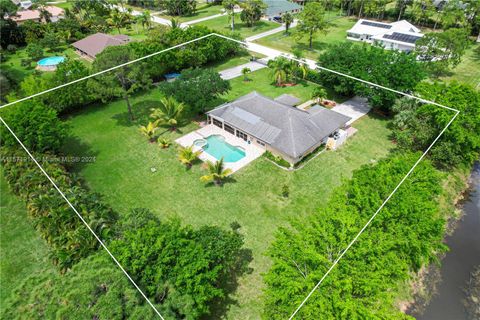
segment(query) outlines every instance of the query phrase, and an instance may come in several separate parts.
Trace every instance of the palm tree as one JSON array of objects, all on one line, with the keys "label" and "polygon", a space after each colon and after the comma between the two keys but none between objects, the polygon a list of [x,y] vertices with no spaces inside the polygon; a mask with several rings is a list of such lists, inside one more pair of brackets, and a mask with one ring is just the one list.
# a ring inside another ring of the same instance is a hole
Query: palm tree
[{"label": "palm tree", "polygon": [[235,14],[234,10],[236,5],[238,4],[238,0],[225,0],[222,2],[226,11],[229,16],[229,20],[231,21],[231,30],[234,31],[235,18]]},{"label": "palm tree", "polygon": [[141,126],[140,128],[140,132],[148,138],[151,143],[153,143],[155,140],[155,134],[158,128],[158,121],[153,121],[155,122],[150,122],[146,125],[148,126]]},{"label": "palm tree", "polygon": [[151,15],[149,10],[144,10],[138,17],[138,22],[142,25],[143,29],[145,29],[145,25],[149,30],[151,27]]},{"label": "palm tree", "polygon": [[180,27],[181,23],[180,23],[179,19],[172,18],[170,21],[170,24],[172,29],[176,29]]},{"label": "palm tree", "polygon": [[327,92],[323,87],[319,86],[313,90],[311,98],[314,99],[319,103],[323,102],[323,101],[327,96]]},{"label": "palm tree", "polygon": [[241,72],[244,77],[244,81],[248,81],[249,80],[248,75],[250,72],[251,74],[251,69],[247,67],[244,67],[241,71]]},{"label": "palm tree", "polygon": [[178,157],[179,161],[183,164],[189,169],[191,168],[195,160],[197,160],[200,155],[202,152],[202,150],[195,151],[193,150],[193,146],[189,146],[184,148],[180,148]]},{"label": "palm tree", "polygon": [[158,143],[162,149],[164,149],[168,148],[171,144],[171,143],[169,139],[160,137],[159,139],[158,137]]},{"label": "palm tree", "polygon": [[279,57],[277,58],[268,62],[268,67],[272,69],[273,73],[273,79],[278,87],[279,86],[280,86],[289,80],[291,76],[293,70],[292,69],[292,62],[284,57]]},{"label": "palm tree", "polygon": [[226,177],[232,173],[232,169],[225,169],[224,167],[224,163],[223,156],[222,158],[214,163],[207,161],[207,166],[209,173],[209,174],[202,176],[200,179],[205,182],[209,182],[213,181],[214,184],[218,186],[222,185],[222,184]]},{"label": "palm tree", "polygon": [[291,13],[287,12],[282,17],[282,21],[285,25],[285,33],[288,34],[289,32],[288,33],[291,24],[293,23],[294,19],[293,15]]},{"label": "palm tree", "polygon": [[124,26],[125,22],[125,15],[117,9],[115,9],[111,11],[110,16],[106,21],[111,26],[117,28],[119,35],[121,32],[121,28]]},{"label": "palm tree", "polygon": [[158,109],[152,109],[151,117],[160,121],[170,126],[171,131],[175,131],[178,123],[181,118],[185,105],[182,103],[177,101],[172,97],[165,97],[160,100],[161,103]]}]

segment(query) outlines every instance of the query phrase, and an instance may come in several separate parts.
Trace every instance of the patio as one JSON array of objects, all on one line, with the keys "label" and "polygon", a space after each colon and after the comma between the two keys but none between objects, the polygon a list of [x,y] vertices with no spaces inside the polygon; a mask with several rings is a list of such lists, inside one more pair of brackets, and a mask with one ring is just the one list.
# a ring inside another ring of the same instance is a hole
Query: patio
[{"label": "patio", "polygon": [[[203,149],[202,148],[194,145],[194,141],[200,139],[204,139],[212,135],[220,135],[225,138],[225,142],[233,146],[241,147],[245,152],[245,157],[235,162],[225,162],[225,167],[231,169],[233,173],[259,157],[266,151],[255,144],[250,144],[243,140],[227,132],[216,126],[210,124],[204,127],[183,136],[174,141],[184,147],[192,146],[195,151]],[[209,161],[214,162],[219,160],[206,152],[202,152],[199,158],[203,161]]]}]

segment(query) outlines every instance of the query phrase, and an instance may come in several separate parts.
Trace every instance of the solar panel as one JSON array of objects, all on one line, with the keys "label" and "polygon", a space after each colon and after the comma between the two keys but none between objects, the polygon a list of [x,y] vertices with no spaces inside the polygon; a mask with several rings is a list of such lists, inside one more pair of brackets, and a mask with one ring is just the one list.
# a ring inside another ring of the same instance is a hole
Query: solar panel
[{"label": "solar panel", "polygon": [[406,34],[395,32],[394,31],[391,35],[387,34],[383,35],[383,38],[388,39],[395,40],[401,42],[410,43],[414,44],[417,40],[421,38],[420,36],[417,36]]},{"label": "solar panel", "polygon": [[388,24],[381,23],[369,21],[362,21],[361,24],[374,27],[382,28],[387,29],[391,29],[392,26]]}]

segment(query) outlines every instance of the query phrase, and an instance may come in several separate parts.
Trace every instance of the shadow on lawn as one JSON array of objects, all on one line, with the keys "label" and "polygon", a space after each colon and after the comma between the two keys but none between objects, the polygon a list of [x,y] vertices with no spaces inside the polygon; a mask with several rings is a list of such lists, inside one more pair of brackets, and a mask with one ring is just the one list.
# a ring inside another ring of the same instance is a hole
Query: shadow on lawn
[{"label": "shadow on lawn", "polygon": [[148,124],[148,122],[153,120],[150,117],[151,109],[158,106],[159,102],[155,100],[146,100],[132,103],[132,111],[134,115],[135,119],[134,121],[131,120],[127,109],[126,102],[124,102],[125,106],[125,111],[119,114],[115,114],[112,118],[116,120],[118,125],[129,127],[133,126],[144,125]]},{"label": "shadow on lawn", "polygon": [[254,269],[248,266],[253,260],[252,250],[244,248],[240,252],[239,257],[234,267],[226,272],[225,276],[217,286],[224,288],[226,292],[225,298],[220,298],[212,302],[211,307],[211,314],[201,317],[202,320],[213,319],[224,319],[227,312],[232,305],[239,306],[238,301],[231,297],[236,291],[238,287],[238,279],[245,274],[251,274]]},{"label": "shadow on lawn", "polygon": [[65,141],[64,146],[68,146],[68,150],[61,150],[67,157],[75,158],[70,161],[63,163],[62,164],[72,171],[78,173],[87,165],[94,162],[99,153],[92,150],[91,146],[83,142],[78,137],[68,136]]}]

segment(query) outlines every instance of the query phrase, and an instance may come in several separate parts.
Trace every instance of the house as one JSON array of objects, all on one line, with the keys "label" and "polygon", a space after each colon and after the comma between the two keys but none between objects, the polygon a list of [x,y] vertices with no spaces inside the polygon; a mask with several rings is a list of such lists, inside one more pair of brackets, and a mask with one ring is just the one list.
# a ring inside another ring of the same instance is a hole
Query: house
[{"label": "house", "polygon": [[102,33],[97,33],[86,37],[78,41],[73,43],[72,45],[76,50],[77,54],[89,60],[94,60],[97,54],[103,51],[106,47],[111,46],[123,45],[130,42],[130,38],[126,35],[110,35]]},{"label": "house", "polygon": [[351,29],[347,31],[347,39],[357,41],[362,41],[375,44],[380,45],[387,49],[402,50],[400,51],[411,52],[415,47],[415,42],[423,36],[423,35],[419,29],[407,21],[403,20],[391,23],[386,23],[362,19],[360,19]]},{"label": "house", "polygon": [[30,1],[14,0],[11,1],[17,6],[23,10],[27,10],[28,9],[32,6],[32,2]]},{"label": "house", "polygon": [[326,142],[329,137],[344,127],[351,118],[344,115],[317,105],[308,110],[304,110],[294,107],[301,101],[295,97],[288,95],[283,95],[273,99],[262,95],[254,91],[231,102],[226,103],[212,110],[207,113],[207,123],[219,127],[228,133],[268,151],[275,155],[280,156],[290,163],[294,164]]},{"label": "house", "polygon": [[302,6],[294,2],[289,1],[285,0],[263,0],[267,7],[264,14],[264,18],[269,20],[278,19],[284,14],[288,12],[294,14],[299,12],[304,9]]},{"label": "house", "polygon": [[[17,11],[16,15],[10,18],[19,25],[20,25],[26,21],[45,22],[41,19],[41,15],[40,10],[37,9],[33,10],[29,10]],[[64,10],[58,7],[54,6],[45,6],[45,10],[49,12],[51,16],[50,19],[51,22],[56,22],[64,18]]]}]

